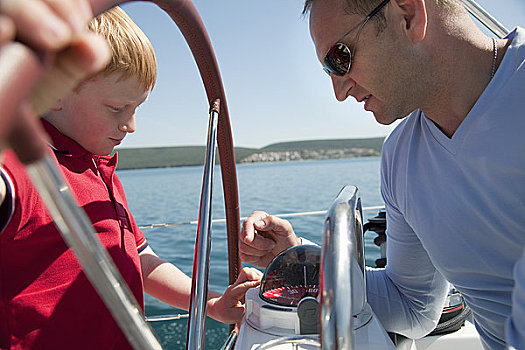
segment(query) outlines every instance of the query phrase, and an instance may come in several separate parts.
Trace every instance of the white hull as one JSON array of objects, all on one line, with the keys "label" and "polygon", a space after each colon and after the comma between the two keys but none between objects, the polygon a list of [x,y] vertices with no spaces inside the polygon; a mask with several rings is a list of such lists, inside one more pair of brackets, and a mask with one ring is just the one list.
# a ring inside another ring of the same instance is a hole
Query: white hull
[{"label": "white hull", "polygon": [[[370,321],[364,326],[355,331],[356,349],[363,350],[394,350],[396,349],[385,330],[377,320],[374,314]],[[278,336],[263,332],[253,327],[243,319],[240,329],[235,348],[237,350],[254,350],[260,345],[280,337]],[[301,349],[319,349],[319,346],[310,344],[304,345],[300,341],[277,345],[271,348],[272,350]],[[451,350],[452,348],[446,350]]]},{"label": "white hull", "polygon": [[[398,337],[396,347],[392,342],[382,326],[378,321],[374,314],[373,317],[367,325],[356,330],[354,334],[356,339],[356,350],[393,350],[391,349],[403,350],[483,350],[480,338],[473,324],[468,319],[460,330],[446,335],[429,336],[415,340],[402,337]],[[280,336],[267,333],[254,328],[244,318],[241,325],[234,350],[255,350],[261,345],[273,340],[278,339]],[[303,349],[308,350],[319,349],[319,345],[305,344],[300,341],[277,345],[270,348],[276,350],[296,350]]]},{"label": "white hull", "polygon": [[479,335],[476,330],[474,325],[469,321],[467,319],[464,326],[459,331],[444,335],[438,336],[429,336],[417,340],[407,339],[398,342],[397,349],[402,350],[453,350],[457,349],[466,350],[482,350],[483,348]]}]

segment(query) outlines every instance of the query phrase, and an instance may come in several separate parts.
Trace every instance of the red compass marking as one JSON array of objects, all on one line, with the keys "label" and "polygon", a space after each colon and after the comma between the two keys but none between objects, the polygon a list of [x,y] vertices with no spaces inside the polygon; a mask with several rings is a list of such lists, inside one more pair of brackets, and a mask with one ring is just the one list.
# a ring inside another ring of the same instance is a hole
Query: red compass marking
[{"label": "red compass marking", "polygon": [[317,297],[319,292],[319,287],[316,285],[298,285],[294,286],[285,286],[272,289],[266,291],[262,294],[264,298],[269,299],[267,300],[277,304],[289,306],[297,306],[299,302],[304,296],[308,296]]}]

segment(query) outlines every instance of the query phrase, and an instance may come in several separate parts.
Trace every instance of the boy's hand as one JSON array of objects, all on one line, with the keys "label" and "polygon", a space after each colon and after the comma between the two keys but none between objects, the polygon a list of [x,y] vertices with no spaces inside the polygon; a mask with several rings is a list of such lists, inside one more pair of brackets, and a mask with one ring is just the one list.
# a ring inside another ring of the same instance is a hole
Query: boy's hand
[{"label": "boy's hand", "polygon": [[254,268],[244,268],[239,275],[236,281],[228,287],[222,296],[210,300],[208,305],[209,309],[208,313],[215,319],[226,324],[234,324],[241,321],[245,311],[245,305],[241,301],[248,289],[256,287],[260,284],[263,274],[258,270]]},{"label": "boy's hand", "polygon": [[242,261],[259,267],[266,267],[273,259],[276,255],[289,248],[301,244],[301,240],[296,236],[291,225],[288,221],[261,211],[254,211],[243,223],[239,239],[239,246],[240,256]]}]

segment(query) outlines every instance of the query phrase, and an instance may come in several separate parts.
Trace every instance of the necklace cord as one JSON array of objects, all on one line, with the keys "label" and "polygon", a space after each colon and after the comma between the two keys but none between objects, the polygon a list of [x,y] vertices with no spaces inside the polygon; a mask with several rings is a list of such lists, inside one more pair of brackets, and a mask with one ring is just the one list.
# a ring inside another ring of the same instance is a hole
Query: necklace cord
[{"label": "necklace cord", "polygon": [[493,56],[492,65],[491,78],[493,78],[495,74],[496,70],[496,66],[498,53],[496,42],[497,41],[493,38],[492,37],[493,47]]}]

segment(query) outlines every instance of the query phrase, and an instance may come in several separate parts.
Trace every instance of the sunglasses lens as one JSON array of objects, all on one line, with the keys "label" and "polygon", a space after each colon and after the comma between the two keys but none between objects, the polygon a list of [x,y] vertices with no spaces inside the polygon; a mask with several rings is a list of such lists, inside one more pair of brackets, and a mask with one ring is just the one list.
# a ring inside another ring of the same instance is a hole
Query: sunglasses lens
[{"label": "sunglasses lens", "polygon": [[334,74],[340,76],[345,75],[349,70],[351,62],[351,54],[349,48],[345,44],[341,43],[336,43],[328,52],[325,57],[324,62],[324,68],[325,72]]}]

